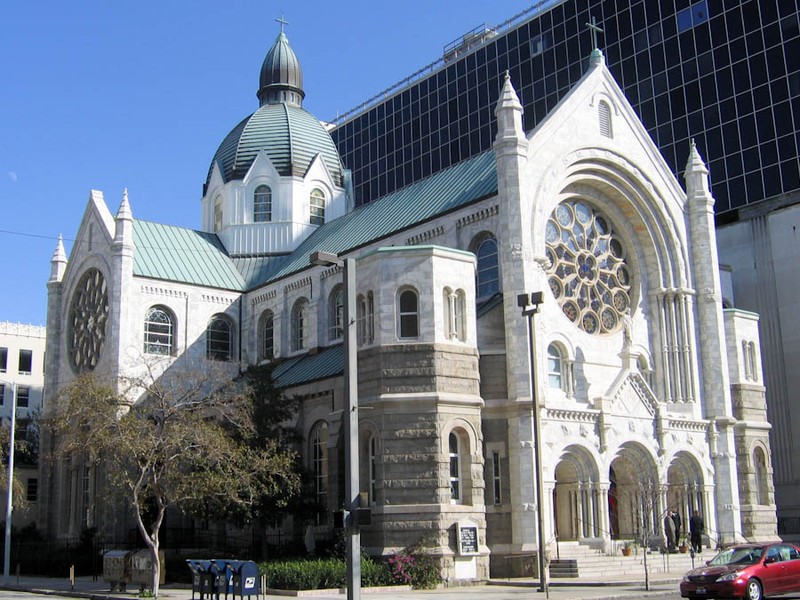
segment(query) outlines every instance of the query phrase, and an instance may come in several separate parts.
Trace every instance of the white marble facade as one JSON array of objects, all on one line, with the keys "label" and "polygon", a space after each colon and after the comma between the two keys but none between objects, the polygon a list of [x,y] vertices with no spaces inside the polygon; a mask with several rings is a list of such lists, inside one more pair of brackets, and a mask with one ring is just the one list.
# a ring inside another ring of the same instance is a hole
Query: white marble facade
[{"label": "white marble facade", "polygon": [[[662,512],[674,507],[686,522],[695,508],[705,515],[707,544],[776,537],[772,470],[756,315],[723,308],[708,171],[693,147],[682,183],[675,179],[605,65],[597,50],[583,79],[535,129],[525,132],[512,80],[506,79],[497,104],[498,131],[495,146],[497,191],[489,196],[341,252],[356,261],[359,300],[359,395],[360,417],[362,487],[373,508],[373,525],[361,530],[367,551],[384,555],[427,537],[445,577],[474,579],[519,571],[513,558],[533,551],[537,542],[535,510],[543,509],[547,542],[571,540],[611,551],[616,540],[636,538],[646,524],[638,507],[646,482],[657,483],[657,513],[648,517],[658,531]],[[331,304],[341,281],[340,269],[311,266],[242,291],[135,275],[136,248],[130,231],[136,200],[125,197],[116,216],[111,215],[101,194],[93,191],[69,259],[59,244],[49,285],[47,386],[49,395],[75,377],[66,325],[78,283],[90,268],[101,272],[109,293],[104,342],[91,367],[104,375],[135,372],[146,359],[143,324],[149,307],[164,306],[174,318],[174,346],[166,363],[188,356],[204,360],[208,322],[221,314],[232,323],[232,370],[265,360],[259,323],[268,309],[273,314],[274,358],[312,355],[339,344]],[[313,230],[300,216],[308,212],[309,189],[322,188],[330,201],[326,224],[351,213],[346,187],[318,157],[304,175],[281,175],[262,151],[243,180],[226,182],[215,166],[203,201],[202,229],[217,235],[229,254],[292,253]],[[330,454],[340,442],[341,375],[294,384],[287,392],[307,398],[298,426],[310,467],[315,439]],[[102,530],[104,513],[81,505],[82,498],[68,495],[68,475],[50,473],[42,522],[51,536],[75,535],[88,523],[75,515],[93,514]],[[537,508],[533,474],[534,449],[527,322],[517,304],[517,294],[542,291],[545,299],[535,319],[536,408],[541,416],[544,506]],[[497,296],[482,297],[478,245],[487,238],[496,242]],[[249,199],[260,181],[270,181],[276,227],[253,222]],[[403,290],[417,293],[415,336],[402,335]],[[477,528],[478,551],[461,557],[454,532],[466,522]],[[297,347],[292,316],[299,303],[306,303],[305,340]],[[338,490],[336,460],[328,462],[327,489]],[[341,503],[332,490],[325,498],[332,509]],[[214,215],[216,196],[224,197],[222,215]]]}]

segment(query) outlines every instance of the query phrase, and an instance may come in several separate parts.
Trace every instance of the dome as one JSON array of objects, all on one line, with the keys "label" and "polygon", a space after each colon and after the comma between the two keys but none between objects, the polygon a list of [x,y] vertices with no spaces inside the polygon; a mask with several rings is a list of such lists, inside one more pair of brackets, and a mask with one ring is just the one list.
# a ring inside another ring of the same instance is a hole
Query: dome
[{"label": "dome", "polygon": [[342,165],[339,153],[330,135],[318,119],[301,107],[304,96],[301,65],[282,30],[266,55],[261,68],[258,94],[260,108],[237,125],[226,137],[215,153],[206,180],[207,185],[215,163],[219,164],[223,177],[226,182],[244,177],[260,151],[264,150],[281,176],[304,176],[316,156],[320,154],[336,185],[342,185]]},{"label": "dome", "polygon": [[320,154],[335,183],[341,186],[342,178],[342,167],[340,157],[331,137],[322,124],[310,113],[301,107],[287,103],[277,103],[264,105],[237,125],[226,137],[215,153],[208,175],[207,183],[215,163],[219,163],[225,182],[243,178],[262,149],[266,152],[279,174],[283,176],[304,176],[316,155]]}]

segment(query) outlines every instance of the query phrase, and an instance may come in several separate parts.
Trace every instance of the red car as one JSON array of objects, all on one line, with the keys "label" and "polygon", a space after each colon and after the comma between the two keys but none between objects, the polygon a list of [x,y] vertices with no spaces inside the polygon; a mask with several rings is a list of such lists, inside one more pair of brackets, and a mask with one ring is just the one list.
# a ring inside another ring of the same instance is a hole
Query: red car
[{"label": "red car", "polygon": [[704,598],[744,598],[748,600],[760,600],[767,596],[800,591],[800,547],[787,543],[768,543],[764,544],[745,544],[732,546],[723,550],[703,566],[689,571],[684,577],[680,585],[681,597],[697,599]]}]

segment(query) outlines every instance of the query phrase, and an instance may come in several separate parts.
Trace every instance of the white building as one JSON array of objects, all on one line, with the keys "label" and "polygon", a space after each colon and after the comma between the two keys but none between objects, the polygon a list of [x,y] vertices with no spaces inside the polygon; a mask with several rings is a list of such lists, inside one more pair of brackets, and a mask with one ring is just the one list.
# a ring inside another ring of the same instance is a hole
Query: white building
[{"label": "white building", "polygon": [[[41,409],[44,390],[44,373],[46,334],[45,327],[0,321],[0,418],[7,429],[11,417],[12,405],[16,402],[17,435],[22,435],[27,421],[39,414]],[[15,476],[23,485],[25,492],[26,507],[13,512],[12,523],[16,526],[21,526],[35,520],[37,512],[38,490],[38,465],[23,455],[16,455]],[[0,505],[5,515],[6,497],[4,493]]]},{"label": "white building", "polygon": [[[276,360],[276,383],[304,400],[297,422],[318,498],[332,510],[341,506],[339,461],[342,397],[342,270],[311,265],[309,254],[317,249],[356,259],[361,488],[373,508],[373,524],[362,529],[362,543],[371,554],[384,555],[425,539],[448,579],[476,579],[523,572],[523,557],[537,547],[532,410],[538,410],[542,426],[544,540],[566,553],[583,545],[613,553],[616,540],[632,539],[647,525],[660,529],[662,512],[674,506],[686,521],[694,509],[705,514],[707,544],[777,537],[757,315],[724,309],[707,169],[694,147],[688,157],[683,187],[673,175],[605,65],[599,49],[593,52],[584,78],[532,131],[523,132],[520,105],[509,77],[497,93],[495,148],[360,208],[351,207],[347,172],[326,130],[303,107],[302,71],[282,31],[266,58],[260,74],[259,109],[232,130],[214,155],[202,197],[201,231],[136,220],[127,193],[113,216],[100,192],[92,192],[69,259],[59,241],[49,282],[47,397],[86,370],[108,377],[134,373],[156,357],[164,368],[180,367],[182,358],[222,360],[240,367]],[[41,523],[51,536],[75,536],[88,525],[111,537],[108,515],[97,504],[96,473],[77,459],[43,475]],[[542,290],[545,299],[535,319],[534,360],[530,361],[527,325],[516,296]],[[645,523],[638,507],[643,479],[658,481],[658,512]],[[477,531],[477,551],[461,556],[455,532],[465,524]],[[536,365],[536,404],[531,401],[531,362]]]}]

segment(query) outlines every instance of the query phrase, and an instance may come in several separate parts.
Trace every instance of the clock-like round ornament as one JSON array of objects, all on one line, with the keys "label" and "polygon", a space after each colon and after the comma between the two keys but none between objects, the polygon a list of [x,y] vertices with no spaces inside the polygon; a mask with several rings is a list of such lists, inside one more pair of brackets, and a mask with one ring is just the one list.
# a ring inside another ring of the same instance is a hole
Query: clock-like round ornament
[{"label": "clock-like round ornament", "polygon": [[82,276],[72,296],[68,320],[68,353],[71,366],[76,373],[94,370],[97,364],[105,341],[109,308],[106,279],[98,269],[90,268]]}]

